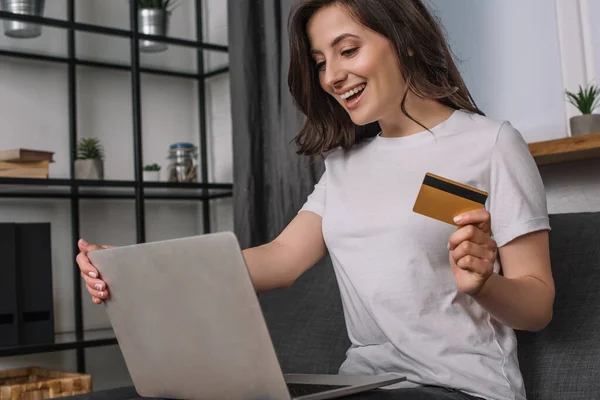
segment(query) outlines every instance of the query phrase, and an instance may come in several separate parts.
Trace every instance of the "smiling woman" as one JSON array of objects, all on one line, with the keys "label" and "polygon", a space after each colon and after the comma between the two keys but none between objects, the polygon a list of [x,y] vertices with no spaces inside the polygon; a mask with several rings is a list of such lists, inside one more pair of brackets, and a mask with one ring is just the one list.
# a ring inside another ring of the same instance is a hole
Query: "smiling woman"
[{"label": "smiling woman", "polygon": [[[401,389],[395,394],[397,399],[453,398],[448,392],[430,393],[431,386],[445,388],[465,396],[505,400],[526,398],[516,354],[515,329],[536,331],[544,328],[551,319],[554,289],[548,252],[548,219],[544,188],[536,166],[520,133],[507,121],[492,121],[477,107],[457,69],[439,24],[421,0],[298,0],[289,20],[290,60],[288,84],[297,106],[307,117],[296,139],[298,153],[325,158],[325,172],[297,216],[278,241],[292,242],[300,223],[315,214],[322,218],[317,232],[322,235],[338,277],[351,345],[339,373],[350,374],[404,373],[417,389]],[[426,173],[435,173],[489,193],[484,209],[457,215],[454,226],[437,223],[412,212],[416,195]]]},{"label": "smiling woman", "polygon": [[[457,69],[440,28],[432,16],[420,1],[381,1],[376,4],[369,1],[345,1],[312,0],[298,2],[290,20],[290,66],[288,80],[290,89],[300,110],[309,117],[296,140],[301,154],[320,154],[338,146],[348,148],[362,139],[377,134],[391,116],[390,124],[398,117],[398,106],[405,117],[416,123],[419,128],[426,128],[426,123],[433,123],[424,115],[417,116],[407,110],[407,103],[426,102],[429,106],[442,109],[442,116],[447,118],[451,109],[462,109],[479,114],[483,114],[476,106]],[[385,135],[398,135],[390,129],[382,129]],[[322,90],[332,96],[321,96]]]}]

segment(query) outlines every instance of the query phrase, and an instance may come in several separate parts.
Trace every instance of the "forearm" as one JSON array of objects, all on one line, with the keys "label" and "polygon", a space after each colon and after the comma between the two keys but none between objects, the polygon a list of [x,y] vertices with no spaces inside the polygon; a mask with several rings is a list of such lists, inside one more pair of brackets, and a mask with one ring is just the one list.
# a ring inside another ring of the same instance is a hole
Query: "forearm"
[{"label": "forearm", "polygon": [[499,321],[506,325],[519,330],[538,331],[543,329],[551,321],[554,297],[554,288],[541,280],[531,276],[524,276],[512,279],[507,278],[494,273],[485,284],[480,292],[473,297]]},{"label": "forearm", "polygon": [[277,242],[274,241],[267,244],[251,248],[245,249],[243,253],[249,272],[252,281],[256,291],[259,292],[280,288],[285,288],[293,284],[294,278],[290,276],[290,269],[285,267],[285,259],[282,259],[282,250]]}]

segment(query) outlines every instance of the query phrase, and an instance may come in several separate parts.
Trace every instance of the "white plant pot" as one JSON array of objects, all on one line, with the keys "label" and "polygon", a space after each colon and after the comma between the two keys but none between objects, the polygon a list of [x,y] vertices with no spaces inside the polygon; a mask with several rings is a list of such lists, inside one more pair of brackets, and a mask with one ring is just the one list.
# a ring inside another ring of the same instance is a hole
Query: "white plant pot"
[{"label": "white plant pot", "polygon": [[590,134],[595,133],[600,133],[600,114],[586,114],[584,115],[575,116],[570,119],[571,136],[578,136]]},{"label": "white plant pot", "polygon": [[103,180],[104,176],[103,165],[103,161],[100,159],[84,159],[82,160],[76,160],[74,165],[75,169],[75,179],[90,180]]},{"label": "white plant pot", "polygon": [[158,182],[160,179],[160,171],[145,171],[144,169],[143,174],[143,180],[147,182]]}]

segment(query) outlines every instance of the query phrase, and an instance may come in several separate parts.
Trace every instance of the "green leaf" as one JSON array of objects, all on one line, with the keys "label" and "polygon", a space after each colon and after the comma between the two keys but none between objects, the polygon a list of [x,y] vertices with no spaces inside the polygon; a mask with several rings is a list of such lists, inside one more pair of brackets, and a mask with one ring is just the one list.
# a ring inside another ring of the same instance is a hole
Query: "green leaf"
[{"label": "green leaf", "polygon": [[82,138],[78,141],[77,148],[77,159],[103,159],[104,155],[104,152],[99,140],[95,138]]},{"label": "green leaf", "polygon": [[565,92],[567,97],[567,101],[574,106],[583,114],[589,114],[593,113],[598,106],[600,101],[600,88],[596,85],[591,85],[586,88],[582,88],[582,86],[578,84],[578,92],[576,93],[569,92],[567,89]]},{"label": "green leaf", "polygon": [[137,0],[140,9],[160,9],[164,10],[171,13],[173,9],[176,8],[177,0]]}]

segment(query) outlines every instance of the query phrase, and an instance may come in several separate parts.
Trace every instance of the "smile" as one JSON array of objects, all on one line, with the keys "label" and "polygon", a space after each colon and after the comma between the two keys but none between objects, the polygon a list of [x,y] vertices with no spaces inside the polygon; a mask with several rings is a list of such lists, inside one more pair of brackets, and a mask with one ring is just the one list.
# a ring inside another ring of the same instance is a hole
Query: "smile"
[{"label": "smile", "polygon": [[366,84],[361,84],[355,88],[346,92],[342,94],[341,95],[340,97],[345,100],[354,95],[362,91],[363,91],[366,86]]},{"label": "smile", "polygon": [[347,109],[351,110],[357,107],[361,99],[365,89],[367,85],[366,84],[362,84],[350,90],[340,95],[340,96],[344,102]]}]

